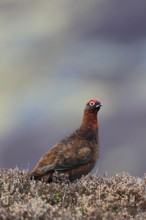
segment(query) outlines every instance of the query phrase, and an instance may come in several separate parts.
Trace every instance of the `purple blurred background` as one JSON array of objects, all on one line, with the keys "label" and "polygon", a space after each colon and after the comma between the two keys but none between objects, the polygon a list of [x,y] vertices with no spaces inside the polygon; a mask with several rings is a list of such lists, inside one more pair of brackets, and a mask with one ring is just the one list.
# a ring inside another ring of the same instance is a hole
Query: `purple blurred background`
[{"label": "purple blurred background", "polygon": [[100,139],[100,158],[95,169],[113,176],[116,172],[127,171],[134,175],[142,176],[146,169],[146,74],[146,0],[79,0],[52,0],[48,1],[44,0],[17,1],[6,0],[0,2],[0,79],[0,168],[12,168],[17,167],[31,170],[42,154],[64,137],[68,135],[80,125],[84,108],[87,101],[92,98],[101,100],[103,106],[99,113]]}]

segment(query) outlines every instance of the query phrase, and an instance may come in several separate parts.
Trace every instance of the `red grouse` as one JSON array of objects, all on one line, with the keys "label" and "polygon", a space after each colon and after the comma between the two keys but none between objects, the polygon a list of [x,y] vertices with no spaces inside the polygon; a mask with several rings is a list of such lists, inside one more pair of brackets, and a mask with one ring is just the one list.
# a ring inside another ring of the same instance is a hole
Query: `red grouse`
[{"label": "red grouse", "polygon": [[69,136],[63,139],[57,144],[50,149],[40,159],[31,173],[31,178],[40,179],[46,177],[48,182],[52,182],[52,176],[55,171],[68,174],[70,180],[72,181],[79,178],[83,175],[87,174],[91,171],[94,166],[99,155],[99,148],[98,131],[98,127],[97,114],[101,106],[102,106],[100,102],[96,100],[90,100],[86,105],[83,116],[83,119],[80,127],[76,130]]}]

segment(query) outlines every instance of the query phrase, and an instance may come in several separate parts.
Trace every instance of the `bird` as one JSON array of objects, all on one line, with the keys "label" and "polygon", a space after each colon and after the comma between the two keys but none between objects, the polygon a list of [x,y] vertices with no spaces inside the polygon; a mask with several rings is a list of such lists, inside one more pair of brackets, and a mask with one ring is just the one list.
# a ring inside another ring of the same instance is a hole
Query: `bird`
[{"label": "bird", "polygon": [[83,116],[80,127],[68,136],[61,140],[55,145],[46,152],[40,159],[30,174],[31,179],[38,180],[42,180],[44,176],[48,178],[44,178],[48,183],[53,181],[52,175],[53,177],[54,172],[63,173],[67,174],[69,179],[71,182],[77,179],[79,179],[83,176],[87,175],[94,167],[99,156],[99,148],[98,125],[98,113],[102,105],[100,101],[92,99],[86,104],[83,114]]}]

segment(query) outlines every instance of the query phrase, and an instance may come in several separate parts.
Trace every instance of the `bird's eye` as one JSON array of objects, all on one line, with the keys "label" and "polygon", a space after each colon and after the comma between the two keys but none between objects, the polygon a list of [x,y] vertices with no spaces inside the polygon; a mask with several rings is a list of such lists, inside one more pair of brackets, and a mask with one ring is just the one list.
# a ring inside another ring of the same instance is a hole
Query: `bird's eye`
[{"label": "bird's eye", "polygon": [[96,104],[94,102],[90,102],[89,104],[90,106],[94,106]]}]

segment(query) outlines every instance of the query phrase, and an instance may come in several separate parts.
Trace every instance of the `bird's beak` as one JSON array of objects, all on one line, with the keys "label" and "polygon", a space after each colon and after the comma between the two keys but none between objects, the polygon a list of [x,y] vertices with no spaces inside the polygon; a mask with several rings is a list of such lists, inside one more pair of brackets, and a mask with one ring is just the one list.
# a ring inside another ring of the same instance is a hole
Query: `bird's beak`
[{"label": "bird's beak", "polygon": [[96,108],[100,108],[102,105],[103,104],[98,104],[97,103]]}]

